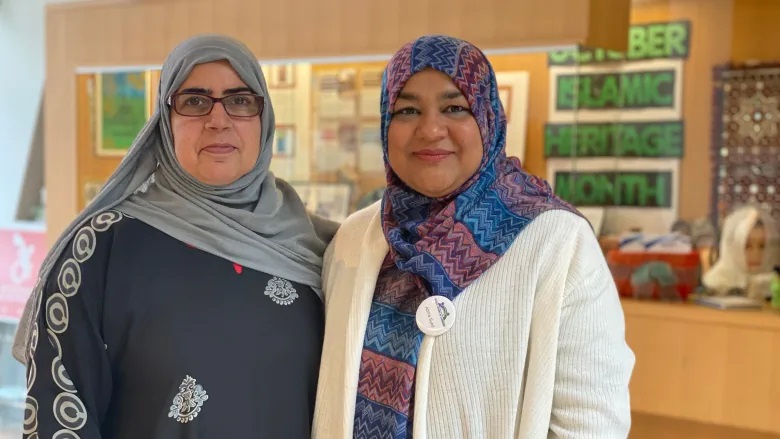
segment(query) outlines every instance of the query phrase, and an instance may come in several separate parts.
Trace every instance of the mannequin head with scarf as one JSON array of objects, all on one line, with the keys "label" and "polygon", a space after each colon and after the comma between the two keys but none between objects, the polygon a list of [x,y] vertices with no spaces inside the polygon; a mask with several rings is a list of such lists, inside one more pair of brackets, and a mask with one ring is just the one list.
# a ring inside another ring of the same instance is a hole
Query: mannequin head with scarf
[{"label": "mannequin head with scarf", "polygon": [[720,239],[719,254],[719,259],[703,277],[703,283],[712,292],[719,295],[729,294],[733,290],[742,290],[747,292],[750,288],[751,280],[758,277],[771,275],[774,265],[778,263],[777,245],[778,231],[776,223],[769,212],[754,206],[744,206],[735,210],[726,217]]}]

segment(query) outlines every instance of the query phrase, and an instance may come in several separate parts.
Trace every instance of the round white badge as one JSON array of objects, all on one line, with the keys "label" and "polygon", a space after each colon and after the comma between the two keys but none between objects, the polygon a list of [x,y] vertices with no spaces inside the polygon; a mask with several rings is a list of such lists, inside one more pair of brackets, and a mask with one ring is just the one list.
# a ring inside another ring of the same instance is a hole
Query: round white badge
[{"label": "round white badge", "polygon": [[416,311],[416,322],[421,331],[425,334],[431,336],[438,336],[446,332],[453,326],[455,319],[455,308],[453,302],[442,296],[431,296],[423,301]]}]

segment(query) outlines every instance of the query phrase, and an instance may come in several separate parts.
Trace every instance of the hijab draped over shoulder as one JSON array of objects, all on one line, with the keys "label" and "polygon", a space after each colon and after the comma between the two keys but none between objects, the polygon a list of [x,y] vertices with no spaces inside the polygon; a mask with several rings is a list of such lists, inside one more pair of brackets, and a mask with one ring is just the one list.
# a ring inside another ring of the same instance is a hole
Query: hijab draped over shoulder
[{"label": "hijab draped over shoulder", "polygon": [[[484,54],[471,43],[448,36],[432,35],[422,37],[402,47],[391,59],[384,73],[381,101],[381,134],[388,185],[382,201],[383,231],[391,248],[390,255],[399,270],[419,276],[426,281],[430,294],[441,295],[452,299],[495,263],[507,250],[524,228],[545,211],[559,209],[577,212],[572,206],[555,196],[547,182],[524,171],[518,159],[506,156],[507,121],[499,95],[495,72]],[[481,134],[483,157],[477,172],[459,189],[444,198],[434,199],[421,195],[403,183],[391,168],[388,156],[388,132],[395,102],[407,81],[415,74],[426,69],[434,69],[449,76],[468,102]]]},{"label": "hijab draped over shoulder", "polygon": [[[265,80],[257,59],[245,45],[229,37],[217,35],[199,35],[184,41],[172,51],[163,65],[156,110],[135,140],[127,154],[92,203],[76,217],[52,247],[41,268],[38,281],[24,311],[14,343],[13,354],[19,361],[26,362],[32,326],[40,305],[43,288],[52,269],[81,226],[103,211],[114,209],[136,218],[175,238],[208,252],[244,266],[309,286],[321,295],[321,278],[322,256],[336,229],[336,224],[307,213],[304,204],[289,184],[275,177],[269,170],[274,136],[275,118]],[[210,186],[198,181],[184,171],[176,159],[167,100],[182,84],[196,65],[221,60],[227,61],[251,90],[265,98],[265,105],[260,121],[262,125],[260,154],[253,170],[229,185]]]}]

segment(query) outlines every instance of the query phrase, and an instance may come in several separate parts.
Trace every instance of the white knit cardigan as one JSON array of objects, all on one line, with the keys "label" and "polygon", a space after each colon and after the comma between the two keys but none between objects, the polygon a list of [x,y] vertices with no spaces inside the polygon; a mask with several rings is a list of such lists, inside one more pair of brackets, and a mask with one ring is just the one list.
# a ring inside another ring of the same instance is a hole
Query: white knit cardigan
[{"label": "white knit cardigan", "polygon": [[[425,336],[419,353],[416,375],[413,435],[414,439],[503,438],[577,438],[622,439],[628,436],[631,418],[628,386],[635,359],[625,340],[623,313],[615,285],[595,236],[586,221],[567,211],[544,212],[521,232],[506,254],[455,299],[456,317],[454,326],[440,337]],[[323,286],[326,298],[326,329],[312,437],[316,439],[352,438],[359,366],[369,311],[381,263],[389,250],[381,229],[379,202],[347,218],[325,255]]]}]

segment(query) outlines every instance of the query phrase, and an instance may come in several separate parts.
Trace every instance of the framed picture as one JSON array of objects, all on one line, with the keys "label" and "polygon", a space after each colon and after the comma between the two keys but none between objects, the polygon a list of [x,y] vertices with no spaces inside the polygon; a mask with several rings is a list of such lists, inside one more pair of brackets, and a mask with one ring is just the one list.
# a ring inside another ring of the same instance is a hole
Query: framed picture
[{"label": "framed picture", "polygon": [[102,189],[104,182],[88,181],[84,183],[82,195],[83,195],[84,205],[82,208],[90,204]]},{"label": "framed picture", "polygon": [[266,75],[267,84],[269,88],[294,88],[296,85],[296,72],[294,64],[276,64],[272,65],[263,66],[263,70]]},{"label": "framed picture", "polygon": [[291,182],[291,184],[301,198],[308,210],[325,218],[340,222],[346,219],[349,214],[352,186],[346,183],[320,183],[298,182]]},{"label": "framed picture", "polygon": [[95,152],[97,156],[124,156],[127,152],[138,134],[146,123],[150,116],[150,71],[137,71],[135,72],[122,72],[100,73],[96,74],[95,107]]},{"label": "framed picture", "polygon": [[273,145],[273,157],[293,157],[295,150],[295,127],[292,125],[277,125],[275,128],[275,135]]},{"label": "framed picture", "polygon": [[512,87],[508,85],[499,85],[498,89],[499,97],[501,101],[506,115],[507,123],[511,122],[512,104]]},{"label": "framed picture", "polygon": [[159,94],[159,88],[161,77],[161,70],[154,69],[149,72],[149,115],[153,114],[155,110],[157,105],[157,101]]}]

